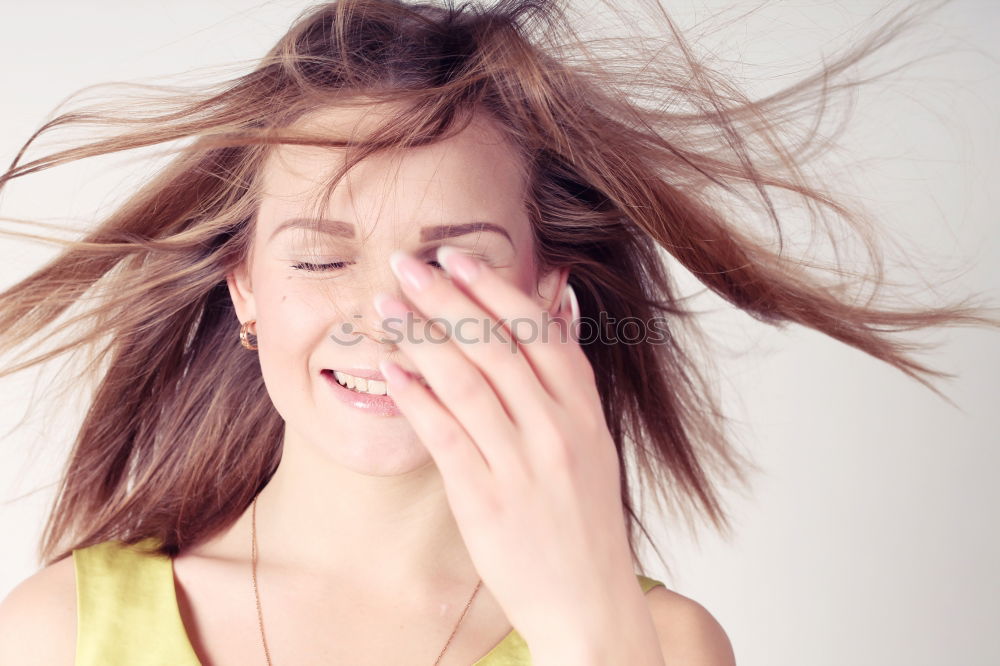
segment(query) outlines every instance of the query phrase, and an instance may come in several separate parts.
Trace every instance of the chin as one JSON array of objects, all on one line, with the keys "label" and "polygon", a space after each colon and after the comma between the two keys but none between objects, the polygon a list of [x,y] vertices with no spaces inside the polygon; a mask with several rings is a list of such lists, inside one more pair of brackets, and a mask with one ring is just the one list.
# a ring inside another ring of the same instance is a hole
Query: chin
[{"label": "chin", "polygon": [[340,466],[359,474],[374,476],[392,476],[409,473],[433,463],[433,459],[428,450],[408,425],[404,422],[403,427],[395,428],[384,425],[380,427],[377,433],[370,430],[366,432],[341,431],[332,437],[320,439],[313,444],[319,448],[321,456]]}]

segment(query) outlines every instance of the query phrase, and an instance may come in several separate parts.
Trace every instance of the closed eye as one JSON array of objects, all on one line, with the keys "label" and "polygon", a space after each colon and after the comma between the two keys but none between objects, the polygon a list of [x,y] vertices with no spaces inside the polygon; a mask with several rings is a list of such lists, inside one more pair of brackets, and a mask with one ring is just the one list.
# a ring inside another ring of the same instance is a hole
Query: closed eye
[{"label": "closed eye", "polygon": [[337,262],[318,264],[304,262],[300,262],[293,265],[292,267],[299,270],[316,271],[323,271],[334,270],[342,267],[348,262]]},{"label": "closed eye", "polygon": [[[330,271],[340,269],[349,262],[336,262],[317,264],[304,262],[300,262],[293,265],[292,268],[302,270],[312,271],[316,272],[321,271]],[[434,264],[437,268],[443,269],[439,262],[433,260],[427,263]]]}]

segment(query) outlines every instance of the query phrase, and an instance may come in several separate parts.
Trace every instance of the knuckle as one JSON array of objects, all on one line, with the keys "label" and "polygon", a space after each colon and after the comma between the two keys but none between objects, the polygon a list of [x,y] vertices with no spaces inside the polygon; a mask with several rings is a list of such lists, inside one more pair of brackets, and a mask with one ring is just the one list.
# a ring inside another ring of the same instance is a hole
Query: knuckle
[{"label": "knuckle", "polygon": [[550,447],[549,455],[550,463],[558,469],[568,472],[573,471],[578,464],[577,455],[568,443],[560,441]]},{"label": "knuckle", "polygon": [[454,428],[445,428],[438,437],[438,441],[441,447],[450,449],[455,448],[463,444],[465,439],[465,434]]},{"label": "knuckle", "polygon": [[504,504],[495,492],[485,492],[481,494],[479,501],[479,506],[484,518],[493,521],[498,519],[503,515],[504,509]]},{"label": "knuckle", "polygon": [[578,463],[577,454],[569,437],[553,427],[549,427],[541,436],[543,441],[541,447],[545,454],[547,463],[561,469],[569,470],[574,468]]}]

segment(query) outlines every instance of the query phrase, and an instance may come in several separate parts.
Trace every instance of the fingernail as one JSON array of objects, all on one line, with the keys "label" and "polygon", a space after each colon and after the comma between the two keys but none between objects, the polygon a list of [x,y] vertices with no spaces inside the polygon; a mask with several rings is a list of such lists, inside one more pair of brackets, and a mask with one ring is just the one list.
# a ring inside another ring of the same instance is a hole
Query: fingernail
[{"label": "fingernail", "polygon": [[411,380],[405,371],[397,364],[384,358],[378,364],[381,372],[386,379],[389,386],[398,389],[403,387],[409,384]]},{"label": "fingernail", "polygon": [[469,284],[480,271],[479,262],[467,254],[451,246],[443,245],[437,249],[437,259],[446,269],[450,275],[456,277],[461,281]]},{"label": "fingernail", "polygon": [[416,291],[420,291],[430,285],[433,278],[430,268],[418,261],[403,250],[396,250],[390,256],[390,265],[393,271],[400,280],[404,281]]},{"label": "fingernail", "polygon": [[383,318],[387,318],[395,316],[405,316],[409,311],[407,307],[399,300],[387,294],[380,292],[374,296],[373,301],[375,307],[378,312]]},{"label": "fingernail", "polygon": [[566,287],[565,287],[561,304],[561,310],[570,312],[570,323],[573,324],[579,319],[580,314],[578,302],[573,289],[571,285],[567,283]]}]

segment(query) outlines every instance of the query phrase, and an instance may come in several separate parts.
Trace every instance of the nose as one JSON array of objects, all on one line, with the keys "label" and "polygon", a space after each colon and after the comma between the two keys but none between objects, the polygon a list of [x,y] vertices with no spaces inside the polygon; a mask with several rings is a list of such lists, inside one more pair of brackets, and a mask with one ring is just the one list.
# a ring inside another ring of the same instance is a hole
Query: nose
[{"label": "nose", "polygon": [[389,327],[383,327],[383,318],[374,306],[374,298],[376,294],[383,293],[403,302],[407,302],[398,281],[392,272],[387,258],[369,265],[359,272],[357,281],[348,289],[340,292],[340,309],[346,319],[336,323],[342,330],[345,325],[349,325],[354,341],[352,346],[356,348],[352,355],[360,351],[358,347],[379,346],[378,350],[369,353],[383,359],[386,354],[398,352],[398,346],[393,340],[398,338],[403,332],[403,323],[391,321]]}]

